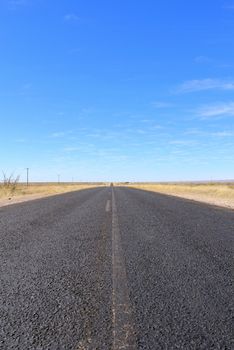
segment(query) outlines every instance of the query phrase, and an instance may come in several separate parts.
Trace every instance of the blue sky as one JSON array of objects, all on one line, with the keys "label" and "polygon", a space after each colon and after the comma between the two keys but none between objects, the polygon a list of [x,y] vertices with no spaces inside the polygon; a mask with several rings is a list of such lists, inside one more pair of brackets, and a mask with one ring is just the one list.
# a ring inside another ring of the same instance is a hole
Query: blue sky
[{"label": "blue sky", "polygon": [[63,181],[116,181],[153,181],[230,179],[234,177],[234,1],[214,0],[178,1],[88,0],[84,1],[72,0],[1,0],[0,5],[0,169],[8,173],[21,174],[21,180],[25,179],[26,167],[30,167],[30,179],[36,181],[56,181],[58,173]]}]

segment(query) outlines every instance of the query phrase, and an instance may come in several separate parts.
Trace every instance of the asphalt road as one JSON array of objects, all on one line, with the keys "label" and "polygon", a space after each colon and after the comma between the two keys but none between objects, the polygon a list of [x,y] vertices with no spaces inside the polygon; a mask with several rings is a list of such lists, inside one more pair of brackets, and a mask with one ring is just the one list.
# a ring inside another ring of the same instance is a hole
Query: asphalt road
[{"label": "asphalt road", "polygon": [[0,208],[0,349],[45,350],[131,349],[197,349],[234,349],[233,306],[233,285],[234,211],[171,197],[128,188],[109,188],[105,187],[80,191]]}]

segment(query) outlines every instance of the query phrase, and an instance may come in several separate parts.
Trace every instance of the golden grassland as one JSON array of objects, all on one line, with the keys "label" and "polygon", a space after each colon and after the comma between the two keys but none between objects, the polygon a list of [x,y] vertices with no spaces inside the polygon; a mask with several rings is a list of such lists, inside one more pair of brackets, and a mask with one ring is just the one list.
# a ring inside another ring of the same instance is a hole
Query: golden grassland
[{"label": "golden grassland", "polygon": [[135,183],[125,184],[125,186],[156,192],[173,196],[177,196],[189,199],[208,203],[220,206],[228,207],[234,209],[234,182],[211,182],[209,183]]},{"label": "golden grassland", "polygon": [[[126,186],[144,190],[151,191],[173,196],[176,196],[189,199],[234,209],[234,182],[188,183],[184,183],[115,183],[115,186]],[[28,187],[25,183],[9,183],[7,186],[0,182],[0,205],[10,204],[10,202],[15,202],[47,196],[59,194],[96,187],[110,185],[105,183],[30,183]]]},{"label": "golden grassland", "polygon": [[61,184],[53,183],[33,183],[28,185],[20,183],[14,184],[13,183],[6,186],[7,185],[0,184],[0,199],[5,199],[36,195],[41,196],[53,195],[63,193],[80,190],[90,188],[97,187],[105,184],[97,183],[59,183]]}]

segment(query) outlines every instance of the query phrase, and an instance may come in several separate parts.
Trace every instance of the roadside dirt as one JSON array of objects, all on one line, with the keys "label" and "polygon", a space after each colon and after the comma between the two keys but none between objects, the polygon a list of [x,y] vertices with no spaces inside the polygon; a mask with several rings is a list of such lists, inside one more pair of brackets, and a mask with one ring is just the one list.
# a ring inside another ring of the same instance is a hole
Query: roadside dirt
[{"label": "roadside dirt", "polygon": [[174,196],[191,200],[199,202],[201,202],[213,205],[231,209],[234,209],[234,200],[233,196],[231,196],[225,195],[225,193],[221,195],[219,194],[201,193],[203,192],[192,193],[192,188],[190,193],[188,189],[187,191],[181,192],[179,186],[178,189],[179,190],[167,188],[166,186],[163,188],[158,187],[154,187],[149,185],[150,186],[128,186],[143,190],[150,191],[157,193]]},{"label": "roadside dirt", "polygon": [[193,200],[198,202],[202,202],[214,205],[231,209],[234,209],[234,201],[231,199],[223,199],[210,197],[206,196],[198,195],[191,195],[187,194],[185,195],[181,195],[173,193],[168,193],[168,195],[176,196],[182,198]]},{"label": "roadside dirt", "polygon": [[29,194],[31,195],[26,195],[13,197],[5,198],[4,199],[0,199],[0,207],[6,206],[10,205],[24,202],[41,198],[50,196],[52,194]]}]

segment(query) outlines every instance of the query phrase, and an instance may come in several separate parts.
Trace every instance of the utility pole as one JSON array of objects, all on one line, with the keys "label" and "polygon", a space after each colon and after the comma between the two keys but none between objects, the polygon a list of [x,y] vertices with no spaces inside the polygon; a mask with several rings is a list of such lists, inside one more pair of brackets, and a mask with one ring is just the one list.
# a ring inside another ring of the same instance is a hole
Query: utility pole
[{"label": "utility pole", "polygon": [[60,174],[58,174],[58,184],[60,184]]},{"label": "utility pole", "polygon": [[29,168],[26,168],[27,172],[27,188],[29,185]]}]

